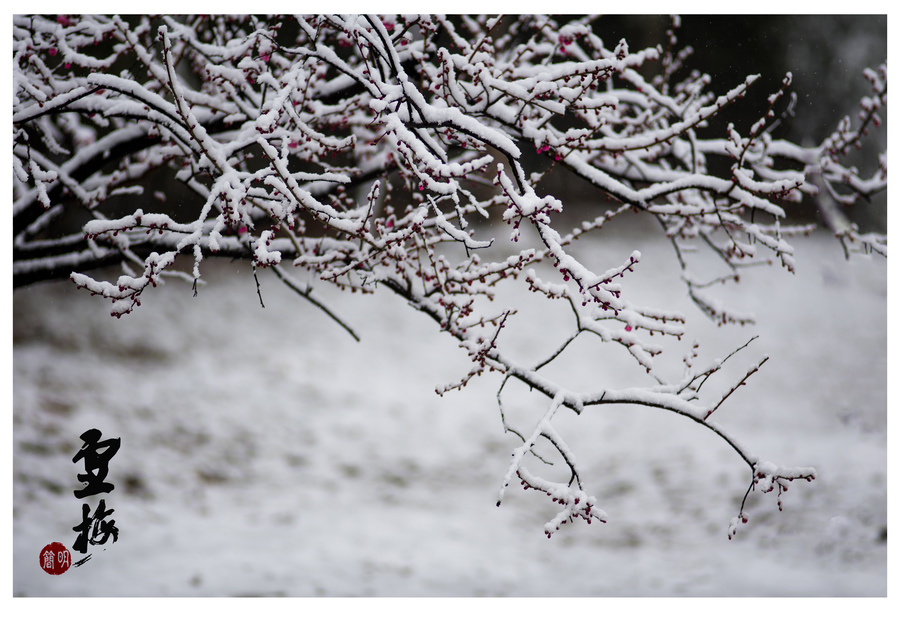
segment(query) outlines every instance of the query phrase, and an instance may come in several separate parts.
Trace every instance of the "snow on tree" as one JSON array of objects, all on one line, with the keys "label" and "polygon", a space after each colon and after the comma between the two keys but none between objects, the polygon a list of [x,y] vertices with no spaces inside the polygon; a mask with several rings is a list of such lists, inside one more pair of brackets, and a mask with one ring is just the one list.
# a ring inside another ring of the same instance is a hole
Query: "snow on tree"
[{"label": "snow on tree", "polygon": [[[625,41],[604,42],[591,30],[592,18],[435,16],[155,17],[150,16],[17,16],[13,20],[13,260],[14,286],[68,276],[77,287],[112,301],[111,315],[121,318],[141,305],[143,292],[170,277],[184,279],[197,295],[207,257],[240,258],[269,270],[355,335],[290,269],[308,270],[317,281],[364,294],[387,288],[436,322],[470,356],[471,371],[436,391],[459,389],[487,371],[503,376],[498,399],[502,424],[517,441],[496,502],[514,485],[546,493],[560,508],[543,528],[548,537],[575,519],[607,521],[583,479],[575,453],[553,425],[558,410],[627,403],[667,410],[714,431],[750,468],[749,489],[783,494],[792,481],[815,479],[814,468],[777,466],[746,449],[715,418],[716,411],[768,358],[747,369],[725,394],[709,394],[703,386],[730,357],[705,365],[688,355],[681,378],[664,378],[654,370],[654,358],[663,351],[654,335],[681,340],[685,318],[678,313],[631,303],[625,284],[641,263],[640,252],[596,271],[574,256],[570,246],[581,237],[600,233],[608,220],[630,211],[654,217],[672,246],[690,299],[716,323],[746,323],[752,318],[722,306],[708,290],[713,283],[739,280],[741,269],[766,262],[794,269],[792,239],[814,227],[788,223],[789,206],[811,198],[847,251],[886,253],[886,236],[860,233],[840,209],[887,190],[885,153],[873,175],[864,177],[845,157],[880,120],[886,104],[886,66],[864,71],[873,92],[859,102],[858,118],[842,118],[833,134],[814,147],[799,147],[772,134],[793,107],[790,73],[768,99],[753,92],[756,74],[718,96],[709,91],[710,76],[685,68],[690,50],[677,48],[676,19],[664,45],[633,52]],[[547,333],[556,343],[551,357],[533,363],[516,360],[501,346],[499,334],[517,312],[494,301],[500,281],[516,283],[571,309],[572,333]],[[647,376],[646,385],[576,391],[558,384],[545,367],[589,336],[625,349]],[[571,172],[606,202],[596,216],[562,230],[563,196],[537,194],[550,170]],[[547,397],[547,409],[531,422],[508,422],[501,398],[508,383],[516,381]],[[728,106],[743,98],[758,103],[759,120],[746,131],[731,125],[720,139],[708,134],[710,120],[728,117]],[[556,482],[525,467],[539,440],[549,442],[567,468],[568,481]],[[692,269],[694,251],[709,250],[727,267],[727,277]],[[118,263],[124,272],[113,282],[88,273]],[[517,249],[498,258],[496,246],[507,233]],[[728,532],[748,520],[742,506]]]}]

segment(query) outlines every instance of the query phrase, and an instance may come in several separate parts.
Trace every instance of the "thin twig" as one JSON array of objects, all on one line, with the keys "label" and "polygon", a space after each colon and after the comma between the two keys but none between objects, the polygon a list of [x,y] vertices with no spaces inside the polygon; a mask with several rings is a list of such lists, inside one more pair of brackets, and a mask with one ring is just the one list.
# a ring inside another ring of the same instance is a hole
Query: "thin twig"
[{"label": "thin twig", "polygon": [[280,267],[276,265],[272,267],[276,275],[291,289],[305,298],[314,305],[321,310],[345,330],[359,343],[360,337],[355,333],[353,329],[337,316],[326,306],[312,296],[312,289],[308,287],[304,290],[297,286],[287,275],[282,272]]}]

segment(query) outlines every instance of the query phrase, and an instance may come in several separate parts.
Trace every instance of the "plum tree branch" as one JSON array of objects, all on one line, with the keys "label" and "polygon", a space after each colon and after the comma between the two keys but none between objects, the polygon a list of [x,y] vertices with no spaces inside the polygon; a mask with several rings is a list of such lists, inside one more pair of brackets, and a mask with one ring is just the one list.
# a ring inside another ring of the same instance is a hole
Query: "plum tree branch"
[{"label": "plum tree branch", "polygon": [[[165,276],[184,279],[195,293],[210,257],[250,260],[254,276],[268,269],[357,340],[358,334],[290,273],[289,266],[338,289],[367,294],[386,287],[449,334],[472,361],[465,376],[436,389],[442,394],[493,371],[503,376],[497,396],[501,422],[520,442],[504,476],[498,505],[512,480],[547,494],[561,508],[543,528],[548,537],[575,520],[607,520],[585,483],[575,451],[553,425],[560,408],[581,414],[587,407],[628,404],[672,412],[715,433],[752,469],[752,490],[785,492],[789,480],[815,478],[814,469],[776,466],[747,451],[730,431],[709,419],[769,359],[751,367],[721,395],[709,396],[707,382],[731,357],[696,371],[687,357],[684,377],[672,382],[654,363],[669,347],[657,343],[681,340],[687,318],[682,313],[633,303],[630,276],[646,265],[639,251],[616,263],[604,253],[579,258],[572,244],[602,232],[606,222],[628,211],[654,216],[673,249],[689,298],[716,323],[748,323],[753,317],[722,305],[709,290],[713,283],[738,282],[743,268],[773,263],[794,268],[793,237],[812,231],[812,224],[789,224],[796,206],[808,200],[819,207],[846,249],[887,254],[887,238],[844,222],[842,210],[887,191],[886,152],[872,175],[863,178],[848,154],[868,132],[882,126],[887,96],[886,65],[866,72],[873,94],[861,99],[856,126],[846,117],[822,143],[807,148],[773,136],[776,126],[796,109],[788,97],[790,75],[767,101],[754,95],[757,74],[716,95],[706,74],[684,75],[689,52],[678,52],[674,26],[666,46],[632,51],[624,39],[609,47],[592,28],[597,18],[534,16],[366,16],[191,17],[13,16],[13,279],[15,287],[60,277],[110,301],[116,318],[132,313]],[[561,299],[572,313],[573,330],[542,333],[552,354],[532,363],[519,363],[502,337],[521,307],[500,306],[498,292],[509,284],[526,289],[548,304]],[[556,379],[554,369],[576,351],[581,334],[624,349],[648,381],[628,388],[575,391]],[[535,424],[510,423],[500,395],[516,382],[550,402]],[[587,182],[596,201],[589,217],[570,222],[571,201],[547,176],[553,169]],[[747,132],[730,123],[722,138],[710,133],[709,122],[726,120],[739,100],[756,106],[760,115]],[[546,465],[551,454],[561,458],[568,480],[555,483],[524,465],[534,457]],[[712,254],[720,270],[695,264],[695,252]],[[118,264],[123,273],[113,280],[99,268]]]}]

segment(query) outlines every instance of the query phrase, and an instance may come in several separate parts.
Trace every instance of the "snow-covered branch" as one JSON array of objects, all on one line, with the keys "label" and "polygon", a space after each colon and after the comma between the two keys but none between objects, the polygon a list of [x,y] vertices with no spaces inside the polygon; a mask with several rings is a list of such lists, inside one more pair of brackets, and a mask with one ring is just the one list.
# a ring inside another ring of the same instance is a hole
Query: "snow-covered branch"
[{"label": "snow-covered branch", "polygon": [[[627,403],[668,410],[715,432],[747,463],[760,490],[784,492],[790,479],[813,479],[814,469],[779,467],[750,453],[710,416],[763,364],[752,365],[724,395],[707,395],[703,385],[723,364],[697,370],[687,363],[684,379],[669,381],[653,366],[664,347],[641,336],[645,333],[681,340],[686,316],[669,310],[636,305],[627,294],[628,277],[643,264],[640,252],[593,269],[570,249],[575,240],[601,232],[606,221],[627,211],[654,216],[673,247],[690,298],[717,323],[749,323],[753,317],[723,306],[708,289],[714,283],[739,280],[741,268],[772,262],[794,269],[792,237],[812,231],[810,224],[790,224],[792,206],[811,199],[846,247],[886,254],[886,236],[860,233],[839,211],[887,189],[886,154],[869,177],[843,162],[862,136],[883,123],[887,95],[886,66],[866,71],[873,93],[861,100],[857,122],[843,118],[833,134],[816,146],[804,147],[773,137],[776,124],[791,113],[790,74],[769,98],[754,94],[755,74],[721,94],[709,93],[710,77],[696,72],[678,81],[688,56],[603,41],[592,29],[594,18],[423,16],[180,17],[20,16],[13,17],[13,273],[15,286],[61,277],[112,301],[111,315],[122,317],[140,306],[144,292],[172,276],[187,280],[195,294],[209,257],[242,258],[268,269],[355,335],[354,331],[288,274],[288,267],[306,269],[316,281],[355,291],[392,290],[455,339],[473,362],[469,373],[437,390],[459,389],[487,371],[521,383],[550,400],[534,427],[502,421],[523,442],[514,452],[499,497],[513,481],[546,493],[563,508],[544,528],[549,537],[567,522],[606,518],[586,489],[575,454],[552,424],[557,411]],[[517,309],[497,306],[494,293],[504,280],[521,284],[550,301],[564,299],[572,313],[573,332],[545,334],[555,349],[550,359],[528,364],[510,358],[499,336]],[[573,391],[554,380],[546,365],[589,336],[624,348],[649,378],[646,386]],[[568,202],[562,193],[539,194],[552,170],[571,172],[608,202],[574,228],[557,223]],[[548,441],[572,474],[568,484],[552,483],[521,464],[539,438]],[[707,133],[709,121],[728,119],[730,107],[740,100],[758,101],[759,119],[745,132],[730,124],[721,139]],[[715,253],[728,272],[695,271],[691,254],[698,249]],[[113,283],[88,272],[119,262],[125,271]],[[504,252],[504,233],[516,247]]]}]

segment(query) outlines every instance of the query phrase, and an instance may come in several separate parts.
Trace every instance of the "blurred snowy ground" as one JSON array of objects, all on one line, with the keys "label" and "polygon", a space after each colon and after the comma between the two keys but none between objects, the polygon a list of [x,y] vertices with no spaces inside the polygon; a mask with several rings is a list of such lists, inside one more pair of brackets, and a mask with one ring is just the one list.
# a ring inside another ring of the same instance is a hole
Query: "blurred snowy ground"
[{"label": "blurred snowy ground", "polygon": [[[681,359],[695,338],[701,341],[701,360],[723,357],[758,333],[759,340],[727,362],[721,387],[767,354],[772,358],[716,413],[751,451],[782,465],[816,465],[818,480],[792,486],[779,513],[774,495],[751,494],[748,524],[729,542],[726,531],[747,487],[748,469],[722,441],[703,428],[667,413],[630,406],[559,414],[556,427],[569,441],[609,523],[567,526],[548,541],[541,527],[556,511],[544,496],[511,487],[500,509],[494,502],[516,438],[503,434],[495,399],[500,376],[484,376],[463,391],[437,397],[433,387],[459,379],[469,367],[465,354],[426,317],[417,315],[388,291],[364,297],[316,287],[328,304],[362,336],[361,344],[268,272],[260,272],[265,309],[260,308],[252,276],[243,264],[204,264],[210,283],[192,299],[189,285],[174,281],[148,293],[136,314],[115,321],[106,302],[61,283],[15,291],[13,369],[13,595],[24,596],[885,596],[887,588],[887,276],[884,258],[857,256],[847,263],[838,244],[824,236],[796,240],[798,273],[763,267],[746,273],[740,285],[715,289],[722,301],[757,314],[756,326],[716,328],[688,303],[670,250],[659,239],[624,231],[578,247],[588,265],[602,272],[639,248],[645,258],[625,290],[636,303],[685,311],[690,333],[659,362],[679,379]],[[40,548],[53,541],[73,543],[82,503],[74,498],[78,436],[90,427],[123,441],[108,474],[116,489],[105,497],[120,531],[118,542],[93,551],[93,560],[60,576],[49,576],[37,565]],[[579,350],[553,364],[556,376],[586,387],[646,381],[625,355],[585,340]],[[536,302],[512,319],[503,339],[527,361],[547,356],[559,343],[541,335],[569,333],[565,307]],[[514,386],[503,395],[508,417],[521,428],[533,425],[546,404]]]}]

